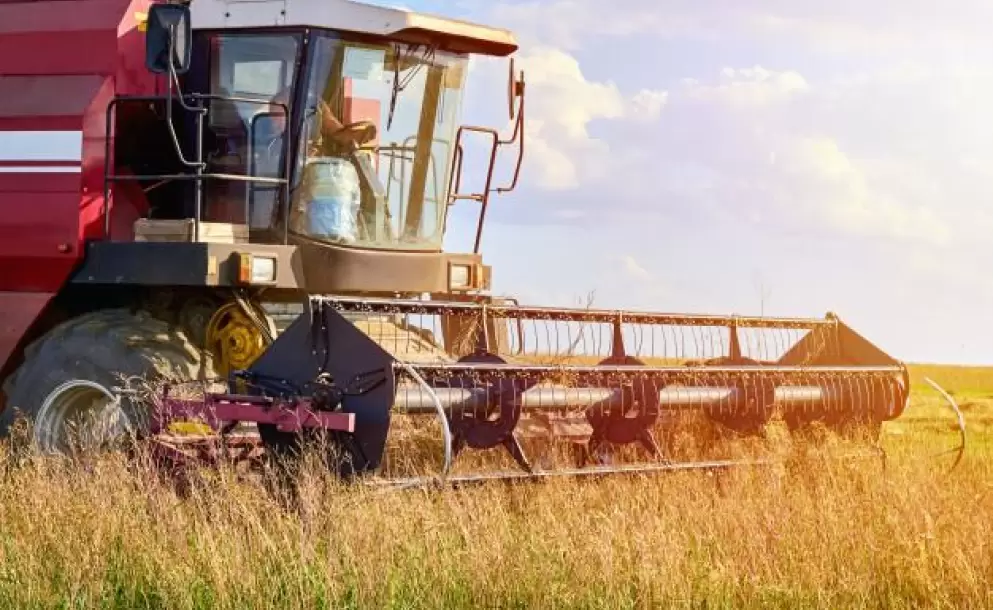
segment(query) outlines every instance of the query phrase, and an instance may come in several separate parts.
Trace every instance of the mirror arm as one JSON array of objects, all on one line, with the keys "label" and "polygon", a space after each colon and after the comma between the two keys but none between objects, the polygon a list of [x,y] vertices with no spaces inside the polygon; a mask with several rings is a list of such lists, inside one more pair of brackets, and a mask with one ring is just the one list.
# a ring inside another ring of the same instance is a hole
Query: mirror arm
[{"label": "mirror arm", "polygon": [[501,142],[501,144],[511,144],[517,141],[518,145],[518,152],[514,174],[511,182],[508,186],[495,189],[495,192],[501,194],[509,192],[514,190],[518,183],[522,166],[525,149],[525,94],[524,75],[522,71],[519,83],[519,106],[514,131],[511,137],[507,140]]}]

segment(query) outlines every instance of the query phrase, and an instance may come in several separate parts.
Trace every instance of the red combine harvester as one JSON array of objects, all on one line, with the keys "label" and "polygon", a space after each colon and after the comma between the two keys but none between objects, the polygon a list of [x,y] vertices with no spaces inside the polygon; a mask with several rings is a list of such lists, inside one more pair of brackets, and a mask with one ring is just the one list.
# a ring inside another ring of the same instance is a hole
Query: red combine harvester
[{"label": "red combine harvester", "polygon": [[[774,416],[794,430],[819,422],[839,430],[852,423],[877,427],[902,413],[909,393],[908,370],[836,318],[796,319],[529,307],[489,295],[491,271],[479,253],[489,197],[515,188],[523,154],[524,81],[511,64],[508,88],[512,135],[458,123],[470,55],[509,57],[518,48],[511,33],[479,25],[343,0],[203,0],[167,5],[136,0],[0,1],[0,280],[0,379],[4,379],[0,433],[6,433],[19,413],[30,419],[41,452],[68,453],[80,443],[112,444],[122,439],[144,439],[174,462],[250,450],[265,456],[294,456],[305,441],[329,440],[342,476],[383,474],[390,440],[430,435],[442,457],[441,473],[452,480],[719,467],[720,460],[675,464],[663,435],[687,413],[741,435],[757,435]],[[480,205],[473,253],[447,253],[441,248],[450,206],[459,201]],[[541,466],[521,440],[537,436],[568,441],[579,461],[561,469]],[[469,449],[504,448],[514,472],[460,473],[454,460]],[[480,192],[461,192],[465,142],[481,137],[489,156]],[[608,465],[606,449],[630,445],[648,457],[636,464]],[[508,146],[513,174],[506,187],[495,187],[494,164]],[[279,307],[299,307],[285,329],[275,323]]]}]

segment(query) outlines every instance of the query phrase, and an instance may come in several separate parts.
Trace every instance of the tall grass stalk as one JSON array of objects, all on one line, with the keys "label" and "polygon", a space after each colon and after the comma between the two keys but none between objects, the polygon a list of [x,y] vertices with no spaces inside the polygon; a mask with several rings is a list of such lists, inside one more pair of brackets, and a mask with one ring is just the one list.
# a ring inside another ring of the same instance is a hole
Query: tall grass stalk
[{"label": "tall grass stalk", "polygon": [[83,467],[23,457],[0,450],[0,607],[121,608],[560,607],[601,608],[681,607],[978,607],[993,604],[993,464],[972,459],[948,477],[927,460],[901,460],[883,470],[877,462],[805,465],[713,475],[695,473],[595,482],[560,481],[516,488],[500,486],[453,491],[382,492],[343,488],[316,474],[303,482],[300,503],[290,510],[253,482],[239,482],[224,472],[209,477],[190,497],[180,498],[151,472],[112,456],[90,461]]}]

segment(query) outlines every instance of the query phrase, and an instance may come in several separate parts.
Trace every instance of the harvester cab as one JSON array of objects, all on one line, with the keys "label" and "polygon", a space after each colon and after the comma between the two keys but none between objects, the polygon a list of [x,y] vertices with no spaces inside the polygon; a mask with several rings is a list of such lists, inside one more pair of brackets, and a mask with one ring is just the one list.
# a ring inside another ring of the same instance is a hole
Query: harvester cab
[{"label": "harvester cab", "polygon": [[[484,215],[492,192],[514,188],[522,154],[523,80],[511,79],[509,95],[515,133],[506,141],[494,130],[458,124],[470,55],[507,56],[518,48],[511,34],[500,30],[344,0],[236,3],[223,0],[196,0],[188,4],[154,4],[147,19],[146,67],[165,79],[166,94],[163,144],[175,149],[174,164],[137,175],[108,175],[106,200],[112,201],[111,184],[137,181],[146,192],[152,212],[136,225],[136,238],[160,241],[181,234],[198,243],[229,239],[291,247],[218,254],[218,282],[265,287],[270,293],[467,294],[489,289],[490,271],[479,255]],[[475,251],[463,254],[445,254],[442,247],[450,203],[463,198],[480,203]],[[479,193],[459,194],[465,137],[473,132],[489,137],[491,153],[485,188]],[[509,186],[495,189],[492,179],[500,148],[517,146],[517,169]],[[112,112],[142,100],[123,95],[112,102]],[[110,238],[112,216],[105,217]]]},{"label": "harvester cab", "polygon": [[[82,200],[78,246],[44,242],[73,262],[40,289],[22,273],[0,287],[0,310],[18,323],[13,337],[0,334],[0,368],[7,400],[0,431],[8,429],[16,409],[34,419],[36,443],[46,451],[63,451],[77,425],[99,443],[134,431],[172,465],[226,455],[291,457],[318,438],[341,475],[384,475],[391,481],[460,480],[729,466],[737,462],[709,457],[676,464],[676,430],[698,433],[707,426],[747,437],[758,436],[775,417],[796,432],[818,422],[840,431],[856,423],[875,431],[904,410],[910,390],[907,369],[834,316],[815,319],[653,313],[525,306],[490,295],[490,271],[480,257],[481,236],[490,196],[516,187],[524,148],[524,81],[511,60],[507,91],[512,133],[459,124],[470,55],[508,57],[518,46],[505,30],[345,0],[194,0],[187,4],[155,4],[129,29],[130,4],[122,0],[116,23],[100,31],[118,38],[118,52],[103,59],[131,65],[139,48],[147,71],[123,70],[108,97],[98,78],[66,102],[86,100],[83,179],[68,184]],[[445,253],[442,246],[450,206],[461,199],[480,205],[473,253]],[[190,399],[171,386],[142,397],[118,383],[122,375],[224,384]],[[479,192],[462,193],[464,141],[482,135],[489,157]],[[36,28],[39,6],[60,12],[62,3],[35,2],[7,15],[11,30]],[[303,302],[303,308],[279,329],[267,305]],[[493,178],[503,148],[513,170],[504,184]],[[16,188],[51,191],[27,171]],[[509,462],[495,474],[477,473],[471,464],[488,471],[496,454]],[[612,460],[636,456],[627,449],[640,450],[641,465],[616,466]],[[557,441],[565,442],[568,467],[558,469]],[[68,195],[50,210],[71,209]],[[10,193],[0,173],[0,198]],[[37,244],[54,235],[40,230]],[[143,31],[140,47],[130,35]]]}]

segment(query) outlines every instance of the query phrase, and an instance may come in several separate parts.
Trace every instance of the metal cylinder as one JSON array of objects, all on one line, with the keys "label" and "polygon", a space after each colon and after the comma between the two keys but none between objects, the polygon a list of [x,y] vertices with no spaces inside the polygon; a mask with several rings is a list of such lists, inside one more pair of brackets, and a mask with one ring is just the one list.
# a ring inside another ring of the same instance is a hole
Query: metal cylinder
[{"label": "metal cylinder", "polygon": [[[773,387],[770,397],[758,383],[738,386],[666,387],[658,392],[660,408],[671,410],[685,409],[724,410],[736,410],[754,407],[756,402],[772,398],[775,405],[788,409],[801,408],[868,408],[888,394],[880,385],[873,391],[855,381],[840,381],[823,385],[784,385]],[[618,407],[629,407],[630,394],[618,388],[577,387],[542,387],[531,389],[518,396],[516,402],[523,409],[532,411]],[[455,411],[477,411],[486,407],[493,397],[486,388],[436,388],[434,392],[445,409]],[[432,397],[421,387],[403,385],[397,388],[395,408],[410,413],[434,413],[436,408]]]}]

